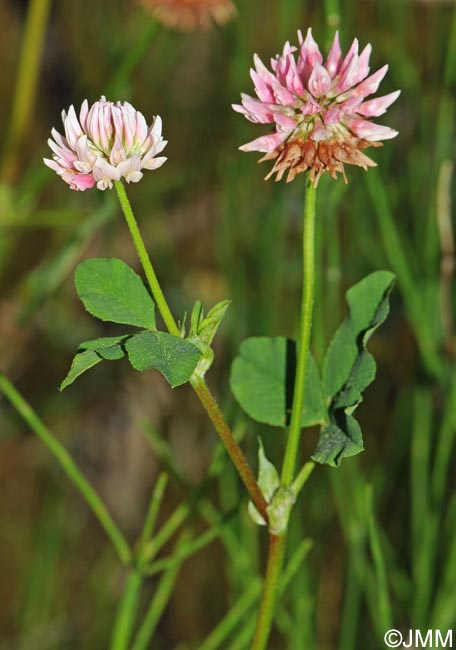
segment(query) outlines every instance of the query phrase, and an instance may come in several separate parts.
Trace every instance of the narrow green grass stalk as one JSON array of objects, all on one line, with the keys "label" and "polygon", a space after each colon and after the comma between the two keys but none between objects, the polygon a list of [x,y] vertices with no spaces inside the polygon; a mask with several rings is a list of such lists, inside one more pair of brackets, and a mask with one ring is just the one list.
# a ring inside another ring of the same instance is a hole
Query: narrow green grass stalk
[{"label": "narrow green grass stalk", "polygon": [[51,0],[30,0],[28,8],[27,15],[22,41],[10,120],[6,132],[7,136],[4,148],[1,175],[6,181],[14,181],[18,171],[20,148],[27,132],[34,110],[47,25],[51,7]]},{"label": "narrow green grass stalk", "polygon": [[150,501],[148,510],[140,536],[137,543],[137,554],[141,562],[142,551],[145,545],[153,535],[159,510],[164,497],[165,490],[168,482],[168,475],[161,473],[158,478],[154,487]]},{"label": "narrow green grass stalk", "polygon": [[[150,641],[160,620],[172,594],[174,587],[182,562],[180,562],[172,567],[162,576],[139,630],[129,650],[148,650],[150,647]],[[178,554],[182,546],[186,544],[188,540],[188,535],[184,532],[176,545],[176,553]]]},{"label": "narrow green grass stalk", "polygon": [[204,533],[194,540],[189,541],[187,545],[177,554],[160,559],[148,566],[144,567],[143,573],[149,577],[155,575],[171,568],[187,559],[201,550],[220,536],[220,529],[216,528],[212,528]]},{"label": "narrow green grass stalk", "polygon": [[254,618],[249,618],[246,623],[235,637],[228,650],[244,650],[247,648],[255,628],[255,622]]},{"label": "narrow green grass stalk", "polygon": [[410,449],[411,480],[410,491],[412,499],[411,507],[412,537],[413,546],[415,550],[420,543],[422,526],[429,513],[429,476],[430,448],[432,421],[432,404],[430,390],[417,389],[414,398],[414,413],[411,444]]},{"label": "narrow green grass stalk", "polygon": [[[223,528],[220,535],[220,539],[230,559],[231,565],[238,575],[247,576],[251,565],[249,556],[245,548],[240,541],[235,528],[230,526]],[[208,499],[204,499],[199,505],[199,511],[204,520],[210,525],[215,525],[219,518],[219,515],[216,509]]]},{"label": "narrow green grass stalk", "polygon": [[[354,568],[357,580],[365,595],[372,621],[375,625],[378,619],[378,596],[376,580],[371,565],[368,560],[366,545],[367,530],[367,523],[365,503],[366,484],[364,480],[358,476],[356,460],[352,459],[351,465],[344,466],[336,472],[331,472],[330,476],[334,499],[336,503],[345,539],[350,551],[350,556],[353,560]],[[378,628],[381,623],[377,623]]]},{"label": "narrow green grass stalk", "polygon": [[[307,650],[315,650],[313,626],[314,628],[314,619],[313,615],[315,595],[308,584],[294,588],[291,598],[291,605],[292,611],[288,618],[287,625],[288,631],[281,630],[282,634],[286,639],[290,638],[289,650],[302,650],[303,647]],[[280,625],[285,618],[280,613],[276,618],[277,625],[280,630]]]},{"label": "narrow green grass stalk", "polygon": [[[145,574],[144,567],[148,559],[148,549],[147,544],[153,533],[159,509],[163,499],[168,479],[167,474],[161,474],[158,478],[153,491],[145,521],[137,546],[138,566],[139,570],[132,571],[128,577],[123,596],[119,606],[111,641],[111,650],[128,650],[130,643],[136,618],[140,594]],[[167,539],[181,523],[182,516],[171,516],[171,524],[166,530],[166,534],[161,536],[160,542],[151,548],[153,554],[159,551],[160,545],[165,543]]]},{"label": "narrow green grass stalk", "polygon": [[143,547],[141,556],[143,563],[148,563],[156,556],[159,551],[166,543],[184,522],[188,516],[191,510],[191,506],[188,501],[178,506],[153,538],[148,541]]},{"label": "narrow green grass stalk", "polygon": [[456,375],[454,375],[452,381],[442,422],[439,432],[432,474],[432,493],[435,509],[440,510],[445,491],[451,457],[451,452],[454,440],[456,429]]},{"label": "narrow green grass stalk", "polygon": [[[243,482],[253,502],[265,521],[268,521],[267,504],[259,487],[256,479],[239,445],[227,423],[215,399],[203,378],[198,377],[190,382],[207,414],[219,435]],[[149,257],[123,184],[121,181],[114,181],[114,183],[120,204],[136,249],[151,290],[161,315],[170,334],[180,337],[180,330],[170,310]]]},{"label": "narrow green grass stalk", "polygon": [[[293,397],[292,411],[286,449],[281,478],[281,486],[289,487],[293,480],[301,431],[301,421],[304,404],[304,396],[310,341],[314,297],[315,253],[315,224],[316,190],[308,177],[307,181],[304,212],[303,243],[303,276],[302,297],[298,346],[298,358]],[[262,599],[252,646],[252,650],[265,650],[270,634],[285,553],[286,533],[280,537],[270,534],[268,559]]]},{"label": "narrow green grass stalk", "polygon": [[378,526],[374,515],[373,494],[372,486],[366,485],[366,511],[368,526],[368,534],[371,553],[375,570],[377,591],[378,605],[377,613],[379,628],[382,634],[393,627],[393,621],[391,604],[389,592],[385,561],[381,544]]},{"label": "narrow green grass stalk", "polygon": [[445,562],[438,580],[436,583],[436,590],[429,624],[430,628],[437,629],[446,630],[454,627],[456,615],[455,616],[454,597],[456,581],[456,537],[453,533],[456,521],[456,495],[453,495],[449,508],[450,513],[448,518],[449,520],[446,528],[443,532],[444,540],[443,555]]},{"label": "narrow green grass stalk", "polygon": [[150,422],[144,421],[140,426],[141,430],[143,433],[153,452],[165,467],[169,474],[180,482],[184,488],[190,487],[181,474],[175,462],[170,445],[160,434],[158,430],[153,427]]},{"label": "narrow green grass stalk", "polygon": [[411,449],[411,479],[410,492],[411,496],[412,570],[414,585],[412,616],[412,622],[418,628],[426,625],[429,608],[429,600],[432,594],[432,571],[434,554],[429,552],[429,545],[434,527],[431,523],[430,502],[430,484],[429,480],[432,426],[432,398],[429,390],[416,390],[414,402],[414,411],[413,434]]},{"label": "narrow green grass stalk", "polygon": [[0,373],[0,389],[18,413],[48,449],[57,460],[67,477],[81,494],[111,541],[122,563],[129,564],[131,560],[131,550],[126,540],[118,527],[115,523],[102,500],[78,468],[68,452],[43,423],[22,396],[5,376]]},{"label": "narrow green grass stalk", "polygon": [[[205,490],[206,482],[205,482],[193,490],[186,501],[178,506],[155,535],[144,544],[141,551],[141,566],[144,566],[153,559],[184,522],[192,511],[197,505]],[[216,525],[220,523],[219,516]]]},{"label": "narrow green grass stalk", "polygon": [[293,553],[286,565],[281,578],[279,589],[281,595],[288,587],[311,550],[313,546],[313,541],[307,538],[302,540]]},{"label": "narrow green grass stalk", "polygon": [[127,578],[125,589],[118,610],[115,622],[111,641],[110,650],[128,650],[130,646],[130,642],[137,613],[138,604],[143,580],[143,576],[139,571],[133,570]]},{"label": "narrow green grass stalk", "polygon": [[356,646],[357,630],[359,621],[361,602],[361,590],[356,568],[356,560],[352,551],[347,564],[347,572],[345,578],[345,586],[343,598],[343,606],[341,620],[341,625],[338,640],[338,650],[356,650]]},{"label": "narrow green grass stalk", "polygon": [[[245,548],[240,543],[237,537],[229,527],[220,525],[221,515],[204,494],[209,483],[209,477],[194,490],[185,503],[180,504],[154,537],[145,544],[142,550],[142,566],[151,561],[195,508],[200,512],[203,518],[211,527],[216,529],[233,563],[243,576],[249,567],[249,558]],[[152,439],[149,435],[148,439],[153,440],[153,448],[156,449],[156,445],[159,441],[158,457],[167,463],[169,472],[174,475],[184,488],[188,491],[192,488],[182,477],[177,467],[175,467],[170,456],[170,451],[165,441]],[[173,558],[165,558],[150,565],[146,571],[149,576],[170,566]],[[205,538],[211,536],[211,531],[208,531],[196,540],[191,543],[199,546],[205,539],[207,544],[210,540]],[[209,469],[209,476],[211,475],[211,469]]]},{"label": "narrow green grass stalk", "polygon": [[51,488],[46,496],[39,515],[39,520],[31,531],[31,543],[27,558],[24,580],[20,592],[20,613],[18,617],[16,650],[30,650],[30,645],[27,638],[32,630],[37,630],[44,620],[49,620],[53,615],[55,603],[60,593],[59,588],[62,562],[67,562],[64,527],[66,522],[67,505],[64,494]]},{"label": "narrow green grass stalk", "polygon": [[[158,458],[163,462],[171,475],[173,475],[185,490],[191,489],[190,485],[174,462],[169,446],[150,426],[145,429],[145,434]],[[232,565],[236,567],[240,574],[245,575],[250,563],[249,555],[232,528],[224,527],[221,532],[220,537],[223,544],[230,558]],[[220,519],[218,511],[206,496],[196,502],[196,507],[205,521],[211,526],[217,525]],[[225,459],[224,447],[220,446],[216,448],[216,454],[208,473],[209,476],[217,476],[223,466],[218,461],[219,449]]]},{"label": "narrow green grass stalk", "polygon": [[235,604],[207,638],[199,647],[199,650],[218,650],[222,648],[228,636],[245,617],[248,612],[253,606],[257,600],[261,592],[261,579],[256,579],[250,586],[246,592],[241,596]]},{"label": "narrow green grass stalk", "polygon": [[[304,566],[304,562],[313,545],[312,541],[308,539],[303,539],[294,552],[285,567],[279,589],[280,597],[283,593],[287,594],[285,602],[281,600],[274,619],[277,626],[282,632],[285,639],[289,640],[289,650],[300,650],[304,648],[311,650],[314,646],[315,587],[311,582],[308,566]],[[298,520],[297,531],[295,528],[295,540],[300,539],[303,533],[304,522]]]}]

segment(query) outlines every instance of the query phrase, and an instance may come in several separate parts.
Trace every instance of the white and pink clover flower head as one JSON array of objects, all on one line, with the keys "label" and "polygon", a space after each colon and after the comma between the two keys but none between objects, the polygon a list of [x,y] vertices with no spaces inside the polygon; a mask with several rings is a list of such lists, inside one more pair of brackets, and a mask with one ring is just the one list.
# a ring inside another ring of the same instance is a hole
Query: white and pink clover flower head
[{"label": "white and pink clover flower head", "polygon": [[162,137],[162,120],[157,115],[149,128],[143,115],[127,102],[109,102],[102,96],[100,100],[95,102],[90,108],[86,99],[83,103],[78,117],[73,106],[62,113],[65,136],[61,135],[56,129],[52,129],[52,137],[47,141],[53,152],[53,159],[44,159],[45,164],[53,170],[74,190],[84,191],[95,186],[101,190],[112,188],[113,181],[137,182],[142,179],[144,169],[153,170],[161,166],[168,158],[156,157],[165,147],[167,143]]},{"label": "white and pink clover flower head", "polygon": [[370,118],[382,115],[401,93],[396,91],[384,96],[365,100],[376,92],[388,69],[387,64],[370,76],[369,60],[372,48],[369,43],[360,54],[358,40],[354,40],[347,54],[343,58],[337,31],[325,62],[309,27],[305,40],[299,30],[299,48],[285,43],[282,54],[271,60],[272,71],[265,66],[257,55],[253,56],[255,67],[251,72],[257,98],[242,93],[242,103],[232,107],[252,122],[275,125],[274,132],[260,137],[239,148],[244,151],[259,151],[266,154],[260,161],[276,160],[266,180],[276,173],[276,180],[280,180],[288,169],[287,182],[293,180],[297,174],[309,170],[311,179],[316,187],[322,174],[328,171],[334,179],[340,172],[346,181],[344,164],[352,164],[366,169],[377,164],[361,151],[370,146],[381,146],[381,141],[396,137],[398,132],[388,127],[371,122]]}]

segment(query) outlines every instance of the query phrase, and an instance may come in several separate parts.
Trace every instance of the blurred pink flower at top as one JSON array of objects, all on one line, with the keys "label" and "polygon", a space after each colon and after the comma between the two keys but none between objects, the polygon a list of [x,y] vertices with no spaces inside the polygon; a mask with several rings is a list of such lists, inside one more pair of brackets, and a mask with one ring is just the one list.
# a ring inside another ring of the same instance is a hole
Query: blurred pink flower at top
[{"label": "blurred pink flower at top", "polygon": [[325,62],[309,27],[305,40],[299,31],[299,49],[286,43],[281,54],[271,61],[271,72],[255,54],[254,58],[255,69],[250,70],[257,98],[242,93],[242,104],[232,106],[252,122],[275,125],[275,132],[260,137],[242,146],[242,151],[259,151],[267,154],[259,161],[276,160],[266,179],[276,173],[276,180],[280,180],[288,169],[287,182],[293,180],[297,174],[308,170],[315,187],[323,173],[329,172],[334,179],[339,172],[346,178],[343,164],[353,164],[365,169],[377,165],[361,151],[370,146],[381,146],[381,141],[393,138],[399,133],[388,127],[371,122],[368,118],[382,116],[399,95],[400,91],[365,101],[367,97],[375,93],[388,69],[387,64],[370,76],[369,60],[372,47],[368,44],[360,54],[358,40],[354,40],[346,56],[342,56],[338,33],[336,33],[331,49]]},{"label": "blurred pink flower at top", "polygon": [[78,118],[73,106],[62,113],[65,136],[61,135],[56,129],[52,129],[52,137],[47,141],[53,152],[53,159],[44,159],[45,164],[52,169],[74,190],[84,191],[95,186],[101,190],[112,188],[113,181],[124,179],[128,182],[138,182],[143,176],[142,169],[155,170],[166,161],[166,157],[156,157],[165,147],[167,143],[162,137],[162,122],[159,116],[154,118],[152,126],[148,126],[143,115],[127,102],[112,103],[103,97],[89,108],[87,100],[83,102]]},{"label": "blurred pink flower at top", "polygon": [[138,0],[138,2],[160,22],[169,27],[184,31],[190,31],[196,29],[206,29],[210,27],[212,21],[222,25],[229,21],[236,13],[236,9],[231,0]]}]

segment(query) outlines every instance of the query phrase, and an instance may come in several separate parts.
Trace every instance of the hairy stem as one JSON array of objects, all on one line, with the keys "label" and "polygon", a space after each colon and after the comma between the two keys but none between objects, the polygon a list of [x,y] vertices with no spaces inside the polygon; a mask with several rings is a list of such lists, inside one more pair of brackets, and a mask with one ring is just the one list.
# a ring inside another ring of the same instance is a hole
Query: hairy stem
[{"label": "hairy stem", "polygon": [[298,345],[298,357],[294,388],[292,412],[291,417],[286,452],[282,472],[282,485],[288,487],[293,480],[301,431],[301,422],[304,403],[304,397],[310,341],[314,295],[315,272],[314,274],[315,258],[315,211],[316,191],[312,183],[308,179],[305,202],[303,237],[303,278],[301,312]]},{"label": "hairy stem", "polygon": [[[301,430],[301,421],[304,404],[304,396],[310,341],[314,297],[315,235],[315,214],[316,190],[308,178],[307,185],[304,212],[303,245],[303,280],[297,366],[294,389],[292,410],[287,445],[282,472],[281,483],[283,487],[289,487],[293,481]],[[252,650],[266,650],[273,620],[279,585],[283,569],[286,540],[286,532],[281,536],[270,535],[268,560],[262,598],[252,645]],[[300,473],[297,480],[300,487],[309,475],[313,467],[313,463],[309,463]]]},{"label": "hairy stem", "polygon": [[265,521],[268,521],[267,504],[250,467],[244,455],[226,422],[213,396],[204,380],[198,377],[191,380],[191,384],[218,433],[229,455],[237,469],[249,493],[259,512]]}]

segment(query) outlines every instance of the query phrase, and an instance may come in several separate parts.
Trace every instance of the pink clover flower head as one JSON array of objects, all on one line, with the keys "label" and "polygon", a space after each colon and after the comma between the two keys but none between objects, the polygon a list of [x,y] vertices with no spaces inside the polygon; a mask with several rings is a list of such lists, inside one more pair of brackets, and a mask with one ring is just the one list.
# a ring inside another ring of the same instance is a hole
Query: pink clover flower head
[{"label": "pink clover flower head", "polygon": [[103,96],[89,108],[87,100],[83,101],[78,118],[73,106],[62,112],[62,117],[65,135],[61,135],[56,129],[52,129],[52,137],[47,141],[53,153],[52,159],[44,159],[45,164],[53,170],[74,190],[84,191],[95,186],[102,191],[112,187],[114,181],[138,182],[143,177],[142,169],[154,170],[162,165],[168,158],[156,156],[165,148],[167,143],[162,137],[162,120],[157,115],[149,128],[143,115],[127,102],[110,102]]},{"label": "pink clover flower head", "polygon": [[369,60],[372,48],[369,44],[359,53],[358,39],[354,40],[347,54],[343,57],[337,31],[325,62],[309,27],[306,38],[298,31],[299,48],[286,43],[281,54],[271,61],[270,71],[256,54],[251,75],[257,97],[242,94],[241,104],[232,107],[254,123],[275,125],[274,132],[262,136],[240,147],[244,151],[259,151],[266,154],[260,161],[275,160],[274,166],[265,179],[275,174],[278,182],[288,170],[287,183],[298,174],[309,170],[311,179],[316,187],[322,174],[328,171],[334,179],[340,172],[346,181],[344,164],[352,164],[366,169],[377,164],[361,151],[369,146],[380,147],[381,141],[397,137],[398,131],[372,122],[370,118],[383,115],[391,104],[398,98],[400,90],[381,97],[365,100],[376,92],[388,69],[387,64],[370,76]]}]

